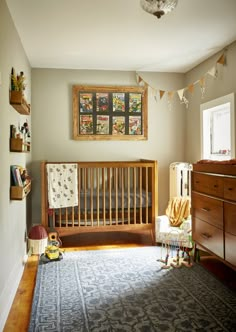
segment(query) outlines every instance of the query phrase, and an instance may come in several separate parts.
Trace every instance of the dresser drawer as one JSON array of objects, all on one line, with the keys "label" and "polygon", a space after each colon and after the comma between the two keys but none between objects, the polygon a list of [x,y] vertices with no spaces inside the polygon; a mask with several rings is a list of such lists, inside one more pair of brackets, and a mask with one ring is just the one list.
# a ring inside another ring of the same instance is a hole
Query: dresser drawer
[{"label": "dresser drawer", "polygon": [[225,233],[225,260],[231,264],[235,266],[236,266],[236,236],[235,236],[231,234]]},{"label": "dresser drawer", "polygon": [[192,192],[191,202],[192,208],[192,216],[207,222],[214,226],[219,227],[217,228],[223,229],[223,201],[205,196],[194,192]]},{"label": "dresser drawer", "polygon": [[220,176],[217,176],[192,172],[192,190],[196,191],[210,195],[223,198],[224,190],[224,178]]},{"label": "dresser drawer", "polygon": [[225,177],[224,180],[224,198],[229,200],[236,201],[236,179],[234,178],[229,178]]},{"label": "dresser drawer", "polygon": [[224,202],[224,212],[225,228],[225,232],[230,233],[236,236],[236,204],[232,204],[227,202]]},{"label": "dresser drawer", "polygon": [[194,217],[193,219],[192,232],[193,240],[197,243],[201,245],[206,249],[210,251],[218,256],[222,258],[224,258],[224,251],[223,244],[224,246],[223,237],[223,230],[221,230],[211,225],[206,222]]}]

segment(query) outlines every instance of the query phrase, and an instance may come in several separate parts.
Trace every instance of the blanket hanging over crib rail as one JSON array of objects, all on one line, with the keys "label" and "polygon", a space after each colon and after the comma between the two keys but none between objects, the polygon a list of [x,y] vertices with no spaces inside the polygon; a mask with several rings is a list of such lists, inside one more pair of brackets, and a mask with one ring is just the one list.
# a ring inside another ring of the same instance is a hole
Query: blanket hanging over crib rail
[{"label": "blanket hanging over crib rail", "polygon": [[58,208],[69,207],[78,205],[78,164],[67,163],[69,164],[47,164],[48,193],[48,200],[49,208]]}]

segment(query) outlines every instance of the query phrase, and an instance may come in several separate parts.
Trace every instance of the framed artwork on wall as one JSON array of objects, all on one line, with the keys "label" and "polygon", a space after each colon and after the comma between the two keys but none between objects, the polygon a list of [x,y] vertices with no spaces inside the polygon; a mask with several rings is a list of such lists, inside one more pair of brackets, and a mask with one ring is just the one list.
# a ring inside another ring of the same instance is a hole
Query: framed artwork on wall
[{"label": "framed artwork on wall", "polygon": [[73,85],[73,140],[147,140],[147,87],[131,86],[93,86]]}]

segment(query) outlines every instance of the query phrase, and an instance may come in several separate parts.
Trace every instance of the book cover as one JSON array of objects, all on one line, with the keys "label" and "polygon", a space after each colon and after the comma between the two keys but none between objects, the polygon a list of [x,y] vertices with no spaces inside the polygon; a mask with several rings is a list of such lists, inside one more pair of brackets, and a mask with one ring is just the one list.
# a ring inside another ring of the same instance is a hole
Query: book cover
[{"label": "book cover", "polygon": [[96,96],[96,108],[97,112],[105,112],[109,110],[109,94],[107,93],[97,93]]},{"label": "book cover", "polygon": [[21,167],[16,165],[12,165],[11,167],[12,183],[13,186],[19,186],[23,187],[23,182],[21,176],[21,170],[20,172]]},{"label": "book cover", "polygon": [[125,112],[125,93],[113,93],[112,99],[113,103],[113,111],[116,112]]},{"label": "book cover", "polygon": [[142,116],[129,116],[129,134],[132,135],[140,135],[142,134],[141,117]]},{"label": "book cover", "polygon": [[18,184],[17,178],[15,172],[15,167],[17,167],[13,165],[10,167],[11,171],[11,185],[13,186],[17,186]]},{"label": "book cover", "polygon": [[109,116],[105,115],[98,115],[97,118],[96,133],[99,134],[103,135],[104,134],[109,134]]},{"label": "book cover", "polygon": [[112,121],[112,134],[115,135],[124,135],[125,133],[125,117],[123,116],[113,116]]},{"label": "book cover", "polygon": [[130,93],[129,96],[129,112],[141,113],[142,103],[142,98],[141,93]]},{"label": "book cover", "polygon": [[91,93],[81,93],[80,96],[80,112],[83,113],[91,113],[93,110],[93,94]]},{"label": "book cover", "polygon": [[80,115],[80,123],[79,128],[80,134],[93,134],[93,116],[91,115]]}]

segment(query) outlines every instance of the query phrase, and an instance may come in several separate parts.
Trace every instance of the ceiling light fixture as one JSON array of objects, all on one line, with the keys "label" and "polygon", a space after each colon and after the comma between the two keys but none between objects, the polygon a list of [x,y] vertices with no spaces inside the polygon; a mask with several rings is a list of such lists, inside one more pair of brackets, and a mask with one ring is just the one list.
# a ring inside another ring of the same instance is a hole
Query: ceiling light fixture
[{"label": "ceiling light fixture", "polygon": [[159,19],[160,18],[165,14],[172,11],[177,6],[178,0],[140,0],[140,4],[143,9],[147,12],[154,15]]}]

